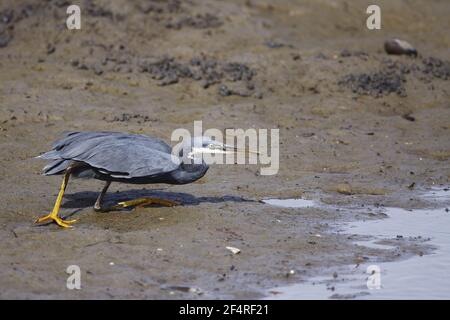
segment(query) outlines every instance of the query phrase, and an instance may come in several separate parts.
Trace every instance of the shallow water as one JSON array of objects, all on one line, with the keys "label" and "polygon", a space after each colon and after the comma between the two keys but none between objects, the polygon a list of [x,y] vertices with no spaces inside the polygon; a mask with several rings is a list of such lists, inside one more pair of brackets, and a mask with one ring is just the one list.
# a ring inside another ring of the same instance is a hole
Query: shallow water
[{"label": "shallow water", "polygon": [[[313,278],[304,283],[271,289],[270,291],[276,291],[277,295],[270,295],[268,299],[402,299],[450,299],[450,278],[448,274],[450,267],[450,213],[443,208],[437,209],[427,209],[407,210],[399,208],[384,208],[388,218],[378,220],[354,222],[345,227],[341,232],[347,234],[356,234],[374,237],[368,241],[360,241],[356,243],[368,247],[384,248],[388,250],[394,247],[376,243],[382,239],[392,239],[398,236],[407,237],[420,237],[424,239],[431,238],[425,243],[437,247],[430,255],[414,256],[409,259],[399,261],[362,264],[358,266],[352,265],[335,279],[332,275]],[[380,269],[379,288],[369,289],[367,283],[368,276],[367,269],[370,265],[375,265]],[[440,201],[449,199],[450,192],[434,190],[423,197],[427,199],[434,199]]]},{"label": "shallow water", "polygon": [[261,201],[264,203],[269,204],[275,206],[283,207],[298,208],[312,207],[316,205],[316,202],[312,200],[309,200],[298,198],[294,199],[266,199]]}]

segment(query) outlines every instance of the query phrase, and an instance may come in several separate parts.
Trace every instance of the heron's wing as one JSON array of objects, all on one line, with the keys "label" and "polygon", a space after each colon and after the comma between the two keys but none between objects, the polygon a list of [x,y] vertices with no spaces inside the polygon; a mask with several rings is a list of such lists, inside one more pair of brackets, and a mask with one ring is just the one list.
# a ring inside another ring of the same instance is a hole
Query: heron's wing
[{"label": "heron's wing", "polygon": [[85,141],[91,141],[95,143],[94,141],[99,140],[108,140],[112,139],[120,141],[131,141],[139,141],[143,142],[147,146],[160,151],[168,153],[171,153],[171,147],[162,140],[144,135],[133,134],[117,132],[102,131],[94,132],[89,131],[85,132],[66,132],[61,139],[54,142],[53,147],[54,150],[60,150],[74,142]]},{"label": "heron's wing", "polygon": [[81,161],[86,163],[104,173],[116,177],[131,178],[158,175],[176,170],[180,164],[180,159],[172,155],[170,146],[158,139],[142,135],[129,134],[113,132],[72,132],[53,144],[54,149],[40,156],[42,158],[55,160],[59,159]]},{"label": "heron's wing", "polygon": [[180,164],[180,160],[169,153],[166,153],[150,148],[144,144],[135,142],[118,142],[114,140],[110,142],[104,141],[93,148],[85,150],[80,154],[72,156],[70,151],[68,157],[73,160],[82,161],[99,170],[104,173],[111,173],[111,175],[117,177],[132,178],[158,175],[176,170]]}]

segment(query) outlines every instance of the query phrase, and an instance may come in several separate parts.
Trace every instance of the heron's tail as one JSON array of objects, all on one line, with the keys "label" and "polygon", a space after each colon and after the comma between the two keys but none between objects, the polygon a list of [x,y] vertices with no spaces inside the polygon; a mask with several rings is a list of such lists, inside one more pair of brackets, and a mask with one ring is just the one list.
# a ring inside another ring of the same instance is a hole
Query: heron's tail
[{"label": "heron's tail", "polygon": [[43,169],[43,175],[53,175],[61,173],[65,171],[69,165],[70,165],[71,161],[58,159],[59,160],[55,160],[46,165]]},{"label": "heron's tail", "polygon": [[52,150],[47,152],[46,152],[34,158],[40,159],[53,160],[61,160],[61,156],[60,156],[58,151],[54,150]]}]

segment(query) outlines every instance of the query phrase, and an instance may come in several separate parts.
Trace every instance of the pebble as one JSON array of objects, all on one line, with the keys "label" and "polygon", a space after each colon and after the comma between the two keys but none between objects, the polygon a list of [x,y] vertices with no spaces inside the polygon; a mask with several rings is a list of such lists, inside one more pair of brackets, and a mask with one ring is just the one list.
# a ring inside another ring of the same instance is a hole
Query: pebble
[{"label": "pebble", "polygon": [[49,43],[47,46],[47,51],[46,51],[48,55],[49,55],[55,52],[56,48],[53,44]]},{"label": "pebble", "polygon": [[97,75],[99,75],[103,74],[103,71],[100,65],[99,64],[95,64],[93,68],[94,72]]},{"label": "pebble", "polygon": [[390,39],[386,41],[385,40],[384,46],[386,53],[396,55],[408,55],[417,56],[417,50],[409,43],[403,40],[397,39],[393,38],[395,39]]},{"label": "pebble", "polygon": [[225,248],[227,249],[233,253],[234,254],[238,254],[242,251],[239,249],[234,247],[228,246]]}]

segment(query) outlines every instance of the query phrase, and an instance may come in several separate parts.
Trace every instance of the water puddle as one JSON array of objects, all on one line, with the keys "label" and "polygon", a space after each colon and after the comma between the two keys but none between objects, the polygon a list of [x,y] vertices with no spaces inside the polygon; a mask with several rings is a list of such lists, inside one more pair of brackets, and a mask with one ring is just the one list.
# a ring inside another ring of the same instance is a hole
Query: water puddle
[{"label": "water puddle", "polygon": [[[450,278],[448,274],[450,270],[450,212],[444,208],[436,209],[423,209],[407,210],[399,208],[383,208],[388,218],[377,220],[361,221],[353,222],[341,229],[339,233],[370,236],[372,240],[355,242],[366,247],[391,250],[395,247],[378,242],[383,239],[407,238],[412,237],[416,239],[431,239],[425,243],[438,248],[430,254],[421,256],[417,255],[405,260],[390,262],[368,263],[348,266],[336,278],[332,275],[312,278],[305,282],[290,286],[273,288],[268,293],[268,299],[450,299]],[[448,201],[450,197],[450,191],[434,190],[423,196],[428,200]],[[374,282],[367,283],[369,275]],[[375,270],[375,275],[369,274]]]},{"label": "water puddle", "polygon": [[298,198],[296,199],[270,199],[262,200],[262,202],[270,205],[282,207],[297,208],[301,208],[312,207],[316,205],[316,202],[312,200],[307,200]]}]

